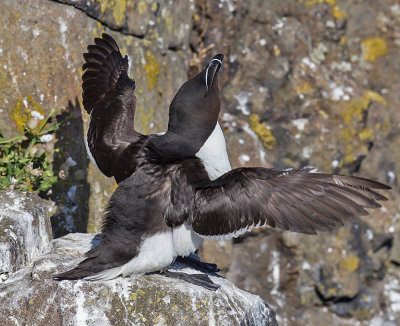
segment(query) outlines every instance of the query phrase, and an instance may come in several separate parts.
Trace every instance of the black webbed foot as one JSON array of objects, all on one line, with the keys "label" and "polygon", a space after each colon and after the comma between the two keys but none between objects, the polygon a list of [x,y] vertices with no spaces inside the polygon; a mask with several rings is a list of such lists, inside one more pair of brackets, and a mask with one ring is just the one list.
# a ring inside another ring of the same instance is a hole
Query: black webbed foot
[{"label": "black webbed foot", "polygon": [[196,256],[188,255],[190,256],[182,257],[177,257],[175,261],[179,263],[182,263],[186,265],[204,273],[216,273],[220,271],[216,264],[207,263],[203,262],[196,258]]},{"label": "black webbed foot", "polygon": [[195,285],[200,286],[208,290],[215,291],[219,288],[220,288],[220,286],[216,284],[210,279],[208,275],[202,274],[190,274],[179,272],[172,272],[167,270],[165,271],[158,272],[158,274],[168,277],[183,280],[187,282]]}]

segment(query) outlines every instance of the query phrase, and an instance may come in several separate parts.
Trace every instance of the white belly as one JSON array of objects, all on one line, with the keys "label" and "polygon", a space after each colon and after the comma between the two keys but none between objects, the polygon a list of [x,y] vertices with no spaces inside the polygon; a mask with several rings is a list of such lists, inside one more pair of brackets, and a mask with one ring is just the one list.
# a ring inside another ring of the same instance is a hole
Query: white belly
[{"label": "white belly", "polygon": [[140,248],[138,256],[132,259],[127,263],[119,267],[113,268],[85,278],[85,280],[105,280],[112,279],[120,275],[125,276],[132,274],[140,275],[149,272],[159,271],[165,269],[174,261],[177,256],[187,256],[191,253],[197,250],[202,240],[197,234],[192,231],[191,227],[185,223],[177,228],[172,228],[171,231],[156,234],[152,236],[144,238]]}]

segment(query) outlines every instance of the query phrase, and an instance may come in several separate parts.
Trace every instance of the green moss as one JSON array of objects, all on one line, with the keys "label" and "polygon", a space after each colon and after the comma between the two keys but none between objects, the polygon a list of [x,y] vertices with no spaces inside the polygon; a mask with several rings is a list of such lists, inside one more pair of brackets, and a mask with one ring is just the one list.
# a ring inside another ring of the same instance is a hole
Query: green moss
[{"label": "green moss", "polygon": [[270,150],[273,149],[276,143],[276,140],[272,133],[265,125],[260,122],[260,117],[256,114],[251,114],[249,118],[249,124],[251,129],[255,132],[262,142],[265,148]]}]

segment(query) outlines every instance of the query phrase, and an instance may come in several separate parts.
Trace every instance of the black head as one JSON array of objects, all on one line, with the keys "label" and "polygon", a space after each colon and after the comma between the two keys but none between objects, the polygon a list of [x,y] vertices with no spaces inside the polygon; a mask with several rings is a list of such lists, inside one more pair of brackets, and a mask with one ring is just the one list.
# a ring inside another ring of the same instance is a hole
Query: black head
[{"label": "black head", "polygon": [[220,103],[218,83],[218,72],[222,64],[223,54],[218,54],[212,59],[204,70],[182,85],[170,105],[168,131],[186,142],[188,146],[192,148],[194,152],[198,151],[211,134],[218,120],[220,109]]}]

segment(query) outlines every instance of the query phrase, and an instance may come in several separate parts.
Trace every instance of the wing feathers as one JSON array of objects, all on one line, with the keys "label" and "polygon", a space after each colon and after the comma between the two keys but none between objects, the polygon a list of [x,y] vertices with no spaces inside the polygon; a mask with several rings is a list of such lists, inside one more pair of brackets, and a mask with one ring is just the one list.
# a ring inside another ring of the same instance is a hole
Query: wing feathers
[{"label": "wing feathers", "polygon": [[315,234],[319,231],[329,231],[358,215],[368,215],[366,208],[377,208],[382,206],[376,201],[387,200],[384,196],[376,192],[375,189],[390,189],[390,187],[375,181],[355,177],[317,173],[311,173],[311,169],[284,171],[260,168],[241,168],[229,172],[217,179],[208,183],[204,183],[196,189],[194,211],[191,218],[193,230],[203,237],[236,236],[258,225],[275,227],[300,233]]},{"label": "wing feathers", "polygon": [[95,38],[94,44],[87,46],[88,52],[83,55],[86,62],[81,66],[84,72],[82,77],[83,83],[83,104],[86,111],[92,115],[87,136],[89,150],[102,173],[109,177],[114,176],[118,183],[130,175],[135,170],[135,157],[146,137],[136,132],[133,127],[136,99],[134,94],[135,86],[135,81],[128,76],[129,65],[127,56],[123,57],[120,52],[117,44],[111,36],[103,33],[102,38]]}]

